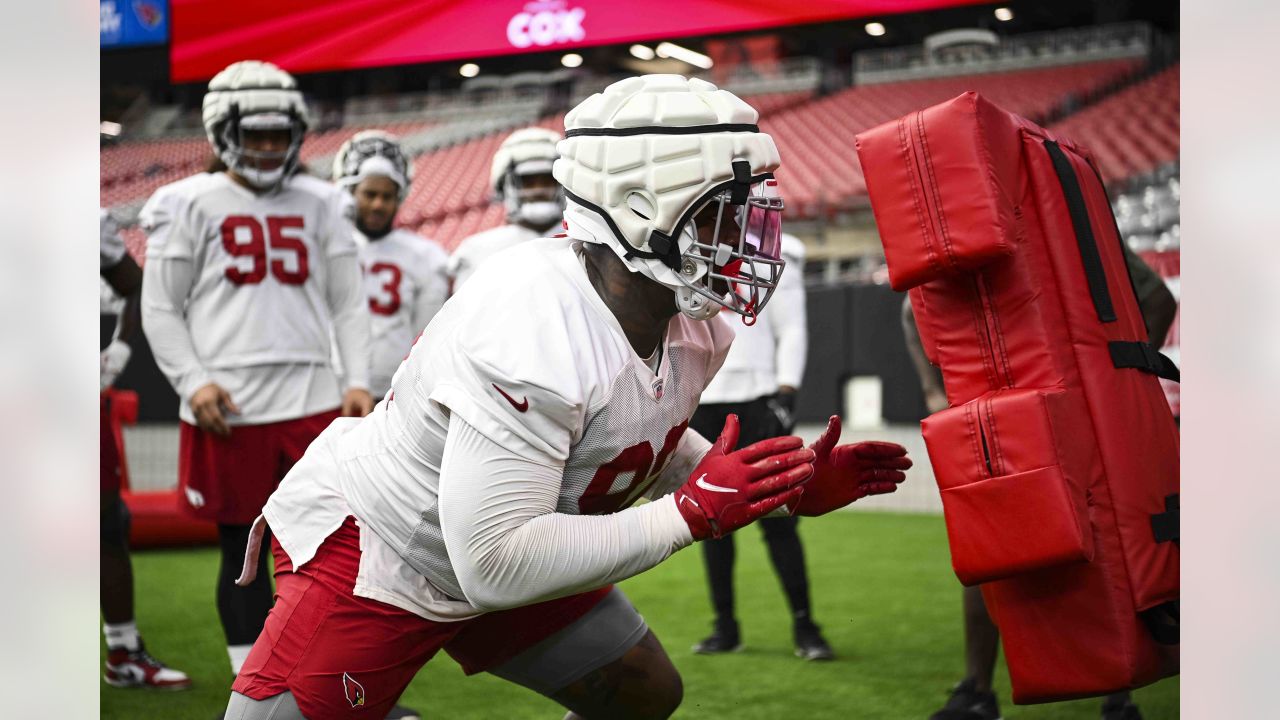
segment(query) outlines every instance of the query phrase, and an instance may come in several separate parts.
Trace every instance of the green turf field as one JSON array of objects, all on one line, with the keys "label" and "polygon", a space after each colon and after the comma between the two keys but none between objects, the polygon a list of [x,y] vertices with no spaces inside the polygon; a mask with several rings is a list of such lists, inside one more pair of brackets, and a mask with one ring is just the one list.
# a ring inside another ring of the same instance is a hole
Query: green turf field
[{"label": "green turf field", "polygon": [[[699,550],[692,548],[622,586],[667,648],[685,681],[685,700],[676,718],[765,718],[924,719],[944,701],[949,687],[962,673],[960,591],[949,566],[944,525],[941,516],[849,512],[804,521],[800,528],[806,544],[816,618],[839,656],[833,663],[806,663],[792,656],[789,619],[784,599],[768,563],[758,529],[739,532],[737,578],[745,651],[727,656],[694,656],[688,648],[709,631],[709,609]],[[196,687],[182,694],[101,688],[102,717],[123,719],[212,720],[225,705],[231,678],[213,600],[216,555],[212,550],[139,552],[134,556],[139,625],[153,654],[192,675]],[[559,706],[526,690],[488,676],[467,678],[443,652],[411,684],[402,702],[433,718],[561,718]],[[1004,718],[1049,719],[1098,718],[1099,700],[1017,708],[1009,700],[1007,674],[1002,662],[996,676]],[[1178,681],[1175,677],[1135,693],[1146,720],[1178,718]]]}]

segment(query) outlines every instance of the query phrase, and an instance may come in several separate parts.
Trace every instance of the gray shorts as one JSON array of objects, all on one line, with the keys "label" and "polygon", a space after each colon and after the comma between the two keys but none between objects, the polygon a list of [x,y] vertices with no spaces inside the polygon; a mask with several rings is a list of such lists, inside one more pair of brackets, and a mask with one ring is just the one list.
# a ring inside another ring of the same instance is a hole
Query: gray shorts
[{"label": "gray shorts", "polygon": [[585,675],[619,659],[648,633],[648,626],[620,589],[615,588],[583,617],[508,661],[489,670],[491,674],[549,696],[561,690]]}]

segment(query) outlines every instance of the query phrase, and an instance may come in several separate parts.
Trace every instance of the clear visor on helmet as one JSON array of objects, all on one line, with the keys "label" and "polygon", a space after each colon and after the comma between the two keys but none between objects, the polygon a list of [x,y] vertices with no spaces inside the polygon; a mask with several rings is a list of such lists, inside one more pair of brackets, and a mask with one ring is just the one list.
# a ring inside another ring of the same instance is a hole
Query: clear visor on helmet
[{"label": "clear visor on helmet", "polygon": [[753,324],[756,316],[765,306],[776,288],[785,264],[781,257],[781,217],[785,204],[777,193],[777,180],[769,178],[753,185],[742,204],[733,204],[731,190],[724,190],[712,196],[696,214],[690,224],[694,241],[682,260],[682,275],[688,275],[689,262],[701,262],[709,267],[690,287],[696,292],[741,315],[747,324]]}]

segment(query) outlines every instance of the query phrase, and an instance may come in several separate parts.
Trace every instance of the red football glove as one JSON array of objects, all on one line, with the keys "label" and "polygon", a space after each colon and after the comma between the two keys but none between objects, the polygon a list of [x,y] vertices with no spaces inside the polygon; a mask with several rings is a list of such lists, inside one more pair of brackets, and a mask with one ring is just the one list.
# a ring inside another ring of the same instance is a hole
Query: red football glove
[{"label": "red football glove", "polygon": [[845,506],[865,496],[894,492],[905,477],[904,471],[913,465],[904,447],[895,443],[873,441],[835,446],[841,432],[841,422],[837,416],[832,416],[824,433],[810,448],[814,453],[814,475],[805,485],[797,513],[806,516],[817,516]]},{"label": "red football glove", "polygon": [[734,451],[739,435],[739,423],[736,415],[729,415],[721,435],[684,484],[673,494],[679,509],[689,526],[694,539],[719,538],[766,515],[785,504],[794,509],[802,491],[798,486],[813,474],[813,451],[803,447],[803,440],[790,436],[768,439]]}]

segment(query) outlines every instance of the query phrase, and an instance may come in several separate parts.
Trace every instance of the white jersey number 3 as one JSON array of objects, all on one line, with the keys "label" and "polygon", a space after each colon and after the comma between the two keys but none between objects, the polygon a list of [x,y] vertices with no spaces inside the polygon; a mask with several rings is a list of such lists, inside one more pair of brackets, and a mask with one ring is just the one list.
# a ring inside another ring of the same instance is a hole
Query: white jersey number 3
[{"label": "white jersey number 3", "polygon": [[[266,232],[257,217],[244,215],[230,215],[224,220],[220,228],[224,250],[236,260],[224,270],[229,281],[237,285],[257,284],[264,280],[268,271],[281,283],[287,285],[303,285],[309,277],[308,250],[301,237],[293,232],[304,229],[304,219],[300,216],[269,216],[265,218],[267,225]],[[247,268],[240,262],[242,258],[250,260]],[[268,258],[268,242],[263,238],[268,238],[272,257]]]}]

